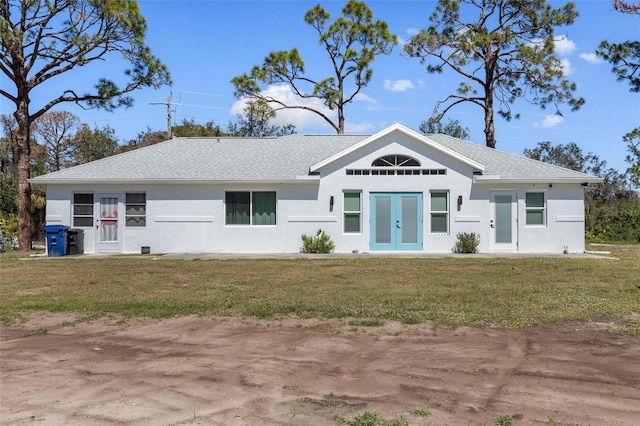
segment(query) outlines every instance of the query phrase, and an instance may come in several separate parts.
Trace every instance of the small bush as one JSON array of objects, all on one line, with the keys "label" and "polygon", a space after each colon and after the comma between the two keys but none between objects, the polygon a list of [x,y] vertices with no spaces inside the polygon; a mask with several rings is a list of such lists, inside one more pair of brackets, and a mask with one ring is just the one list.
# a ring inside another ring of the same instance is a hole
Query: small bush
[{"label": "small bush", "polygon": [[428,417],[432,415],[430,411],[426,409],[422,408],[417,408],[413,410],[412,409],[411,414],[417,417]]},{"label": "small bush", "polygon": [[10,251],[17,248],[18,222],[18,218],[16,214],[6,214],[2,213],[0,216],[0,252],[5,252]]},{"label": "small bush", "polygon": [[480,236],[473,232],[469,233],[457,233],[457,240],[455,246],[455,253],[478,253],[478,247],[480,243]]},{"label": "small bush", "polygon": [[309,236],[305,234],[301,236],[303,243],[303,252],[308,253],[332,253],[335,248],[335,245],[328,234],[326,234],[322,229],[318,229],[315,236]]},{"label": "small bush", "polygon": [[513,419],[512,417],[507,415],[503,415],[496,418],[494,424],[497,426],[512,426],[513,424]]},{"label": "small bush", "polygon": [[397,419],[388,420],[381,416],[376,412],[364,411],[351,420],[344,417],[336,419],[336,425],[357,426],[408,426],[408,422],[403,418],[401,417]]}]

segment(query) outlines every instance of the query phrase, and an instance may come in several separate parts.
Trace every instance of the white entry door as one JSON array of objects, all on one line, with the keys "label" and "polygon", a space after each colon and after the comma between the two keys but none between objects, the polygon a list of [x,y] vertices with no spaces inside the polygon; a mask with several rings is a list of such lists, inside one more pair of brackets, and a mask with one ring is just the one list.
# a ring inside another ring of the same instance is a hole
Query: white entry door
[{"label": "white entry door", "polygon": [[517,225],[518,221],[517,214],[517,195],[515,191],[496,191],[491,193],[490,204],[491,250],[495,250],[516,251],[518,246],[518,239]]},{"label": "white entry door", "polygon": [[122,221],[120,213],[120,194],[97,194],[96,237],[96,252],[120,252],[121,228]]}]

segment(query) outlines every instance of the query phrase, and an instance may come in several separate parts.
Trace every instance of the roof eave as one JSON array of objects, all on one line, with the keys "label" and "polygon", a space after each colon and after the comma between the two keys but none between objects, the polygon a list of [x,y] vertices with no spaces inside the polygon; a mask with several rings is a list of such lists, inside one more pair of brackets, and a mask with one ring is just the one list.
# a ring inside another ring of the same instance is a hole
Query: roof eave
[{"label": "roof eave", "polygon": [[35,179],[29,179],[29,182],[34,185],[85,185],[118,184],[128,184],[132,185],[141,184],[254,184],[258,183],[263,184],[307,184],[319,182],[319,176],[298,176],[294,179],[287,178],[279,179],[257,179],[253,180],[247,179],[242,180],[234,179],[133,179]]},{"label": "roof eave", "polygon": [[485,183],[490,184],[500,183],[509,184],[530,184],[528,183],[537,184],[550,184],[554,183],[561,184],[584,184],[599,183],[604,180],[601,178],[591,176],[579,177],[531,178],[502,178],[498,175],[492,175],[490,176],[474,176],[474,183],[483,184]]}]

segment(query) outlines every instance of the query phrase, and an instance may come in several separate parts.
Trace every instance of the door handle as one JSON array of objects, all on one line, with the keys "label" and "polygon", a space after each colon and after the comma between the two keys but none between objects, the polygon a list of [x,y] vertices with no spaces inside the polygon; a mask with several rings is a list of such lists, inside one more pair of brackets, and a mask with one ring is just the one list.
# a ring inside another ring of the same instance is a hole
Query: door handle
[{"label": "door handle", "polygon": [[396,222],[396,226],[397,228],[401,228],[400,222],[398,219]]},{"label": "door handle", "polygon": [[490,226],[491,228],[495,228],[494,222],[492,219],[490,222]]}]

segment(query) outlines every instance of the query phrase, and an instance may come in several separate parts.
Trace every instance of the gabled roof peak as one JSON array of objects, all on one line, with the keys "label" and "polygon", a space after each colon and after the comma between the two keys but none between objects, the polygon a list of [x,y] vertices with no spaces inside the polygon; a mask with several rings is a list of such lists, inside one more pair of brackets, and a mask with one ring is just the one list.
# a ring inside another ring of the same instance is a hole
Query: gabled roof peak
[{"label": "gabled roof peak", "polygon": [[471,159],[434,141],[426,136],[407,127],[401,123],[397,122],[384,129],[341,151],[328,158],[311,166],[311,171],[316,171],[351,153],[356,151],[369,144],[379,139],[396,132],[400,132],[437,150],[468,165],[477,170],[484,171],[484,166],[478,162]]}]

